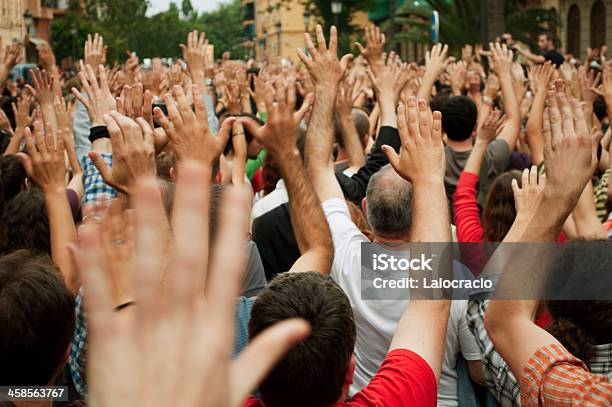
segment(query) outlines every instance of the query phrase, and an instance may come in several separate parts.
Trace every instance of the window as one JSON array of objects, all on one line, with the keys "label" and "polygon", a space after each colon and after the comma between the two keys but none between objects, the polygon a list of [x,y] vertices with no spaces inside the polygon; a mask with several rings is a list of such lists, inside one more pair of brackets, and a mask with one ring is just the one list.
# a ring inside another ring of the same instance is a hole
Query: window
[{"label": "window", "polygon": [[600,0],[597,0],[593,5],[591,9],[590,24],[590,43],[591,47],[595,48],[599,48],[606,43],[606,12],[604,2]]},{"label": "window", "polygon": [[573,55],[574,57],[579,58],[580,54],[580,38],[581,30],[580,11],[577,5],[573,4],[569,9],[567,17],[567,31],[566,46],[567,52]]}]

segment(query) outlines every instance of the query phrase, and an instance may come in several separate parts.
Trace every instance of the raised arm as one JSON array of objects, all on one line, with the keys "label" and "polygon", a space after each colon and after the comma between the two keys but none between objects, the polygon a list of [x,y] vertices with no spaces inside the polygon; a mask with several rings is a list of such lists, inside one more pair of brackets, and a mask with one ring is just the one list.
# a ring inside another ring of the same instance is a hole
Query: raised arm
[{"label": "raised arm", "polygon": [[431,89],[441,73],[445,70],[447,66],[453,59],[447,57],[448,45],[437,44],[432,47],[432,49],[426,53],[426,71],[422,80],[422,84],[417,95],[417,99],[423,99],[429,102],[431,95]]},{"label": "raised arm", "polygon": [[28,154],[18,153],[28,176],[42,188],[49,221],[51,244],[51,257],[60,270],[69,289],[76,295],[80,285],[67,245],[76,243],[77,239],[76,231],[70,207],[66,193],[65,181],[66,169],[64,158],[64,144],[62,135],[58,134],[54,137],[51,123],[46,123],[43,137],[38,137],[35,141],[29,128],[25,128],[25,137]]},{"label": "raised arm", "polygon": [[336,108],[337,120],[339,121],[340,133],[347,153],[349,165],[349,169],[355,172],[365,164],[365,155],[352,117],[353,101],[353,93],[355,82],[349,78],[345,78],[339,88],[336,103]]},{"label": "raised arm", "polygon": [[366,45],[365,49],[359,42],[355,43],[361,54],[367,61],[373,73],[377,75],[382,66],[385,64],[383,53],[386,39],[385,38],[385,34],[381,32],[380,28],[374,25],[365,28],[365,35]]},{"label": "raised arm", "polygon": [[291,221],[301,255],[293,265],[290,271],[316,271],[323,274],[329,273],[333,256],[333,245],[330,231],[318,198],[306,173],[297,145],[299,130],[299,124],[306,112],[306,110],[295,112],[296,95],[295,91],[295,81],[291,78],[287,85],[281,81],[277,81],[275,91],[271,83],[266,87],[266,102],[267,120],[265,125],[261,127],[251,118],[244,117],[239,120],[268,151],[277,163],[288,192]]},{"label": "raised arm", "polygon": [[331,28],[329,46],[327,46],[321,25],[317,25],[316,29],[317,39],[317,49],[313,44],[309,34],[305,33],[305,41],[310,57],[306,56],[302,50],[298,49],[298,55],[308,70],[315,88],[315,100],[312,110],[306,138],[305,148],[306,154],[306,169],[321,202],[325,201],[331,198],[343,198],[342,192],[335,178],[332,159],[334,128],[334,108],[339,84],[342,79],[351,55],[346,55],[339,61],[337,55],[337,34],[335,26]]},{"label": "raised arm", "polygon": [[[399,155],[390,146],[384,146],[384,150],[396,172],[401,176],[413,184],[413,224],[411,230],[411,242],[450,242],[452,237],[448,207],[444,185],[445,162],[442,138],[441,114],[437,111],[433,113],[433,123],[429,118],[429,108],[426,101],[422,99],[417,101],[414,97],[409,97],[406,104],[400,104],[398,110],[398,127],[402,144]],[[409,349],[420,355],[429,365],[438,379],[440,375],[444,350],[445,337],[450,301],[444,300],[435,301],[414,299],[410,302],[399,323],[389,349]]]},{"label": "raised arm", "polygon": [[500,139],[504,139],[507,143],[510,151],[514,150],[519,135],[521,118],[520,113],[520,107],[514,89],[512,82],[512,59],[513,55],[512,51],[508,49],[506,45],[497,44],[490,44],[491,50],[491,55],[490,59],[492,68],[500,80],[503,99],[506,118],[506,123],[502,132],[499,136]]},{"label": "raised arm", "polygon": [[[564,93],[549,91],[547,97],[547,108],[544,115],[544,152],[547,174],[547,182],[540,200],[527,218],[518,215],[524,211],[517,207],[517,218],[514,223],[521,221],[525,224],[523,233],[506,236],[506,241],[514,240],[520,242],[552,242],[561,230],[563,224],[574,207],[591,176],[596,165],[596,138],[591,136],[582,109],[577,103],[571,104]],[[553,344],[561,345],[553,336],[533,323],[537,302],[532,300],[516,301],[505,301],[497,300],[490,303],[485,316],[485,326],[498,351],[506,361],[516,377],[520,377],[528,361],[538,349]],[[498,287],[503,287],[504,279],[524,278],[520,270],[504,270]],[[523,182],[531,185],[538,184],[537,172],[532,170],[529,177],[523,177]],[[514,184],[515,193],[520,192]]]},{"label": "raised arm", "polygon": [[544,142],[542,132],[542,124],[548,86],[553,76],[555,69],[549,61],[547,63],[533,67],[529,73],[532,90],[535,94],[525,129],[525,136],[530,149],[533,163],[537,165],[541,164],[544,158],[543,155]]},{"label": "raised arm", "polygon": [[525,49],[521,47],[516,47],[517,52],[530,61],[535,63],[537,64],[541,64],[545,63],[546,60],[545,60],[544,56],[539,55],[532,53],[529,49]]}]

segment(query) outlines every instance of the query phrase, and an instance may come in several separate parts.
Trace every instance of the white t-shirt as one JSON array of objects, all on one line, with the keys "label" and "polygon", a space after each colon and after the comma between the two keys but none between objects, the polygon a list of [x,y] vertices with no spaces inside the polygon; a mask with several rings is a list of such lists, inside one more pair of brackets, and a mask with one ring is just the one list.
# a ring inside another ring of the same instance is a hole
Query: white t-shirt
[{"label": "white t-shirt", "polygon": [[[366,301],[361,299],[361,242],[370,242],[359,230],[351,220],[349,211],[343,199],[333,198],[322,203],[322,207],[330,228],[334,245],[334,258],[330,275],[339,286],[344,290],[350,301],[353,309],[357,330],[355,353],[356,365],[354,380],[350,390],[351,395],[365,387],[375,374],[385,357],[398,323],[408,304],[407,300]],[[449,318],[446,341],[446,349],[458,353],[459,345],[459,319]],[[454,376],[455,384],[452,388],[452,376],[448,380],[449,384],[443,387],[440,382],[438,399],[454,399],[457,405],[456,370]],[[455,364],[449,364],[457,359],[457,354],[445,357],[443,369],[449,372],[455,371]],[[453,311],[456,305],[451,306],[451,315],[462,314],[465,320],[467,302],[464,302],[462,310]],[[479,350],[473,338],[467,356],[474,358],[473,349]],[[468,341],[467,336],[460,341]]]},{"label": "white t-shirt", "polygon": [[251,218],[253,219],[257,218],[274,209],[288,202],[288,194],[283,180],[279,179],[274,190],[267,195],[259,199],[253,204]]}]

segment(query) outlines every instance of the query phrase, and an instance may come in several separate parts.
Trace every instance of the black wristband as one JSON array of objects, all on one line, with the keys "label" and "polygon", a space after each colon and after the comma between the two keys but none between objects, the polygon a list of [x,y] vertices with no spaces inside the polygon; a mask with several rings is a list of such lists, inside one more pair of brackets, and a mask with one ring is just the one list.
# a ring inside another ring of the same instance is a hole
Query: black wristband
[{"label": "black wristband", "polygon": [[102,138],[110,138],[110,135],[106,126],[95,126],[90,128],[90,129],[89,139],[92,144],[95,140]]},{"label": "black wristband", "polygon": [[119,311],[129,306],[135,305],[135,301],[131,300],[133,301],[128,301],[119,305],[115,307],[115,311]]}]

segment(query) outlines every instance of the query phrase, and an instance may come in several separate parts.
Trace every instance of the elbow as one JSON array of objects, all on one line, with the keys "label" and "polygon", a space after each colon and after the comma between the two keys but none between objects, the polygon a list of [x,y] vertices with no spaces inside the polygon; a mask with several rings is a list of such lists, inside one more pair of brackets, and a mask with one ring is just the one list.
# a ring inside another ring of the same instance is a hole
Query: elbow
[{"label": "elbow", "polygon": [[485,314],[484,321],[484,326],[486,330],[488,335],[494,343],[503,333],[504,327],[504,318],[498,317],[496,310],[496,301],[494,300],[489,302],[487,310]]}]

